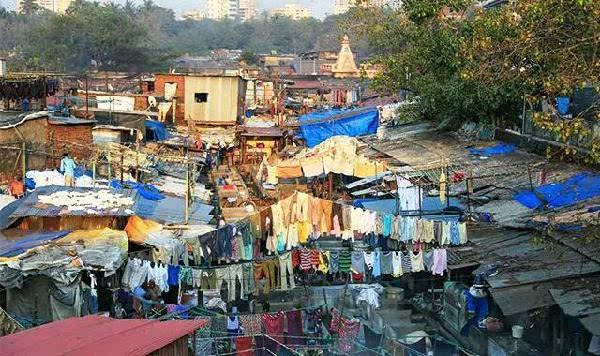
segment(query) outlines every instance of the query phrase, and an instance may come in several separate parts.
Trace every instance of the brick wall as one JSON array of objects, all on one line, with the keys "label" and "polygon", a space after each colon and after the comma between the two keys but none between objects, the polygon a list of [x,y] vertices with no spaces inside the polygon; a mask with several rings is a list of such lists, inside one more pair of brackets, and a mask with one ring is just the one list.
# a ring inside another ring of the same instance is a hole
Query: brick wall
[{"label": "brick wall", "polygon": [[55,156],[60,156],[67,149],[73,157],[82,160],[86,160],[92,155],[93,149],[93,143],[92,130],[93,124],[67,125],[54,125],[50,124],[48,127],[48,142],[53,142],[52,146],[55,152]]},{"label": "brick wall", "polygon": [[[176,122],[176,126],[187,126],[187,122],[185,119],[185,75],[161,74],[155,74],[155,91],[158,96],[164,96],[165,83],[177,83],[176,96],[177,101]],[[172,122],[172,111],[170,111],[167,117],[168,122]]]}]

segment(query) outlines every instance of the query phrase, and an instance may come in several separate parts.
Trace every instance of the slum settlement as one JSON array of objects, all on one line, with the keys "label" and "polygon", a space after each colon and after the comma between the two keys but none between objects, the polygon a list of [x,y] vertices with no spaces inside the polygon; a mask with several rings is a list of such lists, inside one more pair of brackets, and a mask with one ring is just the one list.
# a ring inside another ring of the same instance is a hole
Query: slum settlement
[{"label": "slum settlement", "polygon": [[469,123],[453,134],[439,132],[427,122],[404,123],[399,109],[416,101],[405,93],[386,97],[374,95],[360,73],[373,69],[356,63],[346,36],[337,50],[278,56],[274,54],[261,56],[260,67],[208,68],[199,63],[183,63],[171,72],[133,76],[126,73],[89,73],[84,77],[5,74],[0,80],[0,180],[4,183],[0,203],[0,355],[72,354],[259,355],[346,355],[350,354],[437,355],[538,355],[598,352],[600,329],[600,245],[592,238],[597,228],[600,199],[600,175],[575,165],[548,161],[542,154],[546,140],[508,128]]}]

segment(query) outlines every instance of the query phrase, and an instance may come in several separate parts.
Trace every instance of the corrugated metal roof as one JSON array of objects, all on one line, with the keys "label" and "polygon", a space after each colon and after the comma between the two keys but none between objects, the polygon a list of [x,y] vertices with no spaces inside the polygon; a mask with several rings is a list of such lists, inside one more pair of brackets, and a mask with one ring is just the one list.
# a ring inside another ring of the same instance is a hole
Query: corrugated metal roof
[{"label": "corrugated metal roof", "polygon": [[[9,216],[14,218],[34,216],[43,217],[74,216],[129,216],[133,215],[133,206],[124,206],[117,209],[117,211],[107,210],[96,210],[93,214],[85,210],[69,210],[64,206],[47,205],[39,203],[38,196],[43,195],[49,195],[58,192],[64,191],[85,192],[105,190],[107,188],[87,188],[59,186],[47,186],[38,188],[23,199],[21,205]],[[133,199],[134,203],[138,200],[138,191],[127,189],[117,191],[112,189],[111,192],[120,194],[125,197],[129,197]]]},{"label": "corrugated metal roof", "polygon": [[594,277],[581,278],[577,280],[557,282],[553,289],[549,290],[550,294],[566,315],[578,318],[586,328],[594,335],[600,335],[600,276]]},{"label": "corrugated metal roof", "polygon": [[167,321],[131,319],[120,320],[96,316],[88,316],[81,318],[71,318],[51,323],[0,338],[0,349],[3,355],[23,356],[44,354],[48,356],[57,355],[96,355],[100,356],[109,355],[113,356],[122,355],[146,355],[158,350],[187,335],[192,333],[206,324],[208,320],[172,321]]},{"label": "corrugated metal roof", "polygon": [[494,300],[499,306],[505,316],[508,316],[543,307],[550,306],[556,304],[550,295],[549,290],[553,285],[550,283],[542,283],[538,284],[533,284],[504,288],[493,288],[490,290]]}]

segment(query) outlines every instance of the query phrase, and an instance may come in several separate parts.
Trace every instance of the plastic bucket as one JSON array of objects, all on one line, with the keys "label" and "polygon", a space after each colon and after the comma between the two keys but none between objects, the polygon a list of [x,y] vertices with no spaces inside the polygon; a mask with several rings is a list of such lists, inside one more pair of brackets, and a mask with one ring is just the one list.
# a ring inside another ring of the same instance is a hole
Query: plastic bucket
[{"label": "plastic bucket", "polygon": [[523,326],[515,325],[512,328],[512,336],[515,338],[521,339],[523,336],[524,329]]}]

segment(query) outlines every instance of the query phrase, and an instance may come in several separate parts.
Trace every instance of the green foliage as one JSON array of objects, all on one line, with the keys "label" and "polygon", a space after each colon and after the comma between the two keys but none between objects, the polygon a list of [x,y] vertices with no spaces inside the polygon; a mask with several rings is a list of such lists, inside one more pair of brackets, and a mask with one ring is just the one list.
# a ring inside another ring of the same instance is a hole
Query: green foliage
[{"label": "green foliage", "polygon": [[[472,5],[473,1],[457,0],[405,0],[402,12],[390,12],[369,8],[354,12],[352,21],[360,34],[368,38],[375,55],[372,60],[384,68],[375,80],[375,88],[384,93],[394,93],[401,89],[410,89],[421,98],[417,112],[449,127],[456,127],[466,120],[515,122],[520,112],[524,96],[538,103],[544,95],[553,103],[556,96],[568,94],[586,83],[598,83],[600,70],[597,53],[600,43],[600,2],[591,0],[522,0],[513,2],[493,10],[483,10]],[[580,130],[559,128],[565,141],[571,132],[580,132]]]},{"label": "green foliage", "polygon": [[[338,26],[339,17],[330,17],[322,21],[312,18],[295,21],[286,17],[270,17],[264,14],[255,20],[243,23],[229,20],[178,21],[173,11],[156,5],[152,0],[146,0],[141,3],[131,0],[122,5],[111,3],[106,4],[77,0],[65,14],[58,15],[45,11],[36,12],[29,16],[4,11],[0,6],[0,54],[10,58],[10,64],[14,69],[35,70],[81,71],[96,68],[104,70],[141,71],[155,71],[167,69],[173,64],[173,59],[181,55],[203,55],[217,49],[240,49],[250,53],[268,53],[275,51],[282,53],[297,53],[319,49],[337,50],[342,33]],[[363,54],[369,51],[366,41],[353,42],[353,49]]]},{"label": "green foliage", "polygon": [[248,65],[257,65],[259,62],[259,58],[254,52],[250,51],[244,51],[240,56],[239,60],[241,61],[239,62],[243,62]]}]

